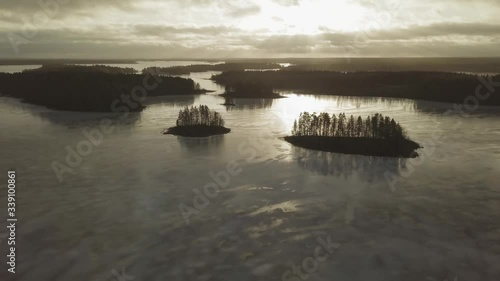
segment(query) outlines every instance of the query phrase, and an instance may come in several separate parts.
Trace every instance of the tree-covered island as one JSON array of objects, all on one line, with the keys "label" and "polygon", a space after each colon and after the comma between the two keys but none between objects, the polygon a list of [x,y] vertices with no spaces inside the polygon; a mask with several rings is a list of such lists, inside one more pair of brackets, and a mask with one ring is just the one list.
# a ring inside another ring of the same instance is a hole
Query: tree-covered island
[{"label": "tree-covered island", "polygon": [[220,113],[209,109],[207,105],[202,105],[198,106],[186,107],[180,111],[176,122],[176,126],[167,129],[162,133],[179,136],[188,137],[206,137],[214,135],[220,135],[229,133],[231,130],[224,127],[224,121]]},{"label": "tree-covered island", "polygon": [[422,147],[417,143],[408,139],[404,129],[395,120],[381,114],[377,113],[364,119],[359,115],[356,119],[352,114],[349,118],[343,113],[331,116],[327,113],[318,114],[305,112],[300,115],[299,119],[295,121],[293,126],[292,135],[283,138],[288,142],[296,146],[316,150],[349,154],[356,154],[373,156],[396,157],[410,158],[417,157],[418,153],[414,151]]}]

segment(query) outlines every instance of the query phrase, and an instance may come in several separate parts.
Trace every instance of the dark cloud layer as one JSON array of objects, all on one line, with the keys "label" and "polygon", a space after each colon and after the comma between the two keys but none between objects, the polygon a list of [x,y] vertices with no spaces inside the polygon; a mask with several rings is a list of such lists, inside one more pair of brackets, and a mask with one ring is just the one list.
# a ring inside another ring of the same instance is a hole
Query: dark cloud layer
[{"label": "dark cloud layer", "polygon": [[88,9],[92,10],[97,9],[114,8],[126,10],[132,10],[137,1],[129,0],[39,0],[3,0],[0,4],[0,11],[4,11],[11,12],[15,14],[31,14],[44,9],[54,10],[58,6],[65,9],[65,14]]},{"label": "dark cloud layer", "polygon": [[[471,2],[463,0],[445,0],[439,3],[447,3],[457,9],[463,5],[464,9],[458,10],[456,18],[443,17],[431,20],[412,19],[369,30],[344,31],[326,26],[318,26],[318,31],[310,34],[272,31],[272,25],[267,28],[253,28],[250,19],[258,22],[266,16],[265,4],[273,4],[284,9],[301,7],[302,0],[266,0],[258,1],[228,0],[146,0],[142,1],[122,0],[41,0],[51,12],[55,10],[54,1],[61,1],[49,24],[37,26],[35,32],[26,30],[23,17],[32,20],[32,15],[43,9],[38,0],[4,0],[0,5],[0,58],[40,57],[87,58],[128,58],[224,57],[309,56],[497,56],[500,43],[500,21],[484,20],[471,11],[469,17],[464,12]],[[381,8],[394,4],[392,0],[381,1],[357,0],[356,4],[363,9],[377,11],[370,14],[373,18],[386,11]],[[480,0],[473,4],[490,5],[492,15],[500,6],[500,0]],[[284,20],[279,10],[275,10],[270,17],[274,21],[293,26]],[[431,6],[431,0],[408,1],[420,9],[426,8],[421,3]],[[314,15],[304,15],[303,21]],[[161,17],[163,11],[166,18]],[[30,31],[33,36],[27,36]]]}]

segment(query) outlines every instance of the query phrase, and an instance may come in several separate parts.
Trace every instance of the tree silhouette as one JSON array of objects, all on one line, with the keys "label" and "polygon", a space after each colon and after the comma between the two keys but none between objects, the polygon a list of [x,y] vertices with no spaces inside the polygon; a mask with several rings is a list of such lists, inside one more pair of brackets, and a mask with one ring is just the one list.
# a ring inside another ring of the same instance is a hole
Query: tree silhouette
[{"label": "tree silhouette", "polygon": [[304,112],[300,114],[299,119],[294,121],[292,136],[314,136],[337,137],[377,138],[378,139],[407,139],[405,131],[395,120],[381,114],[377,113],[364,119],[360,115],[356,118],[352,115],[347,119],[345,113],[340,113],[338,117],[334,114],[330,115],[324,112],[319,114]]},{"label": "tree silhouette", "polygon": [[211,110],[205,105],[201,105],[196,107],[194,106],[184,108],[179,111],[178,120],[177,118],[176,125],[179,126],[189,126],[200,125],[211,126],[224,127],[224,121],[219,113],[215,111]]},{"label": "tree silhouette", "polygon": [[362,133],[363,135],[364,130],[364,126],[363,121],[361,116],[358,116],[358,118],[356,122],[356,137],[361,137]]}]

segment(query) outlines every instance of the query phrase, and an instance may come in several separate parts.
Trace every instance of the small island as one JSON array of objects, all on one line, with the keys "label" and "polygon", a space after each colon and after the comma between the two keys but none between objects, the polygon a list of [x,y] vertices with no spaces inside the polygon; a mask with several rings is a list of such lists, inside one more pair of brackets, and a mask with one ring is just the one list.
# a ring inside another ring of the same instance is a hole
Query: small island
[{"label": "small island", "polygon": [[224,127],[224,121],[219,113],[210,109],[205,105],[201,105],[197,107],[187,107],[180,111],[175,127],[171,127],[165,130],[162,134],[168,134],[186,137],[207,137],[215,135],[221,135],[229,133],[231,130]]},{"label": "small island", "polygon": [[348,118],[344,113],[340,113],[338,117],[334,114],[331,117],[328,113],[312,114],[305,112],[300,115],[299,120],[294,122],[292,136],[285,137],[284,140],[296,146],[308,149],[348,154],[355,154],[371,156],[413,158],[418,156],[417,149],[422,148],[419,144],[413,141],[409,140],[403,128],[395,120],[377,113],[364,119],[360,116],[356,118],[352,115]]},{"label": "small island", "polygon": [[273,98],[271,99],[280,98],[284,98],[284,96],[274,92],[273,88],[267,84],[251,82],[240,82],[232,84],[225,86],[225,92],[219,96],[230,98]]}]

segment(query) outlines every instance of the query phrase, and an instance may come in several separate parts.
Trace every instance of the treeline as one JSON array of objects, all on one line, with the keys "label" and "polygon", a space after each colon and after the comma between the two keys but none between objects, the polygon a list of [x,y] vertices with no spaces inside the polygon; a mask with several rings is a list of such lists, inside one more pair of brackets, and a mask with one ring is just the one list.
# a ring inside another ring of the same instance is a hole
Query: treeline
[{"label": "treeline", "polygon": [[[123,101],[123,96],[129,96],[136,87],[143,87],[146,80],[148,85],[156,85],[149,87],[146,91],[146,96],[181,95],[189,95],[198,93],[193,80],[176,77],[156,77],[139,74],[112,74],[99,71],[59,71],[39,71],[9,74],[0,72],[0,91],[1,95],[19,98],[25,102],[49,107],[53,109],[73,111],[112,112],[112,105],[116,100]],[[138,105],[130,107],[130,111],[141,111],[144,107],[140,101],[133,100],[132,102]]]},{"label": "treeline", "polygon": [[262,83],[258,83],[249,81],[250,82],[240,82],[233,84],[225,86],[225,91],[222,96],[246,98],[266,98],[281,97],[275,93],[270,85]]},{"label": "treeline", "polygon": [[[475,94],[476,89],[481,83],[476,75],[454,73],[409,71],[403,72],[353,72],[311,71],[281,70],[277,71],[256,72],[252,71],[232,71],[213,76],[212,80],[223,85],[234,85],[238,83],[250,82],[267,84],[276,89],[305,90],[327,95],[352,96],[368,96],[416,99],[445,102],[463,103],[466,98]],[[493,93],[488,99],[480,101],[482,105],[500,105],[500,95]],[[500,81],[500,74],[491,78],[496,82]],[[485,94],[488,89],[485,85],[481,93]]]},{"label": "treeline", "polygon": [[59,64],[47,64],[49,65],[44,65],[40,68],[24,70],[23,72],[52,72],[56,71],[75,72],[99,72],[111,74],[134,74],[138,72],[132,68],[119,67],[115,67],[103,65],[81,65]]},{"label": "treeline", "polygon": [[313,136],[336,137],[350,137],[365,138],[388,139],[407,139],[405,131],[395,120],[381,114],[377,113],[364,119],[360,115],[356,118],[352,115],[348,118],[345,113],[340,113],[338,116],[334,114],[330,116],[329,114],[324,112],[319,114],[305,112],[300,114],[299,119],[294,122],[292,133],[293,136]]},{"label": "treeline", "polygon": [[293,65],[286,69],[293,70],[314,70],[354,72],[357,71],[431,71],[473,73],[500,73],[500,57],[495,57],[455,58],[457,57],[427,58],[423,57],[419,58],[353,58],[348,59],[344,58],[315,58],[309,59],[291,58],[286,60]]},{"label": "treeline", "polygon": [[188,126],[201,125],[219,127],[224,127],[224,121],[220,113],[209,109],[207,105],[202,105],[198,106],[185,107],[184,109],[180,110],[176,124],[178,126]]},{"label": "treeline", "polygon": [[160,74],[171,75],[187,75],[193,72],[221,71],[243,71],[247,69],[254,70],[280,69],[282,67],[278,64],[274,63],[270,63],[250,62],[245,63],[224,63],[211,65],[207,64],[201,65],[175,66],[171,67],[153,67],[145,68],[142,72],[152,72]]}]

